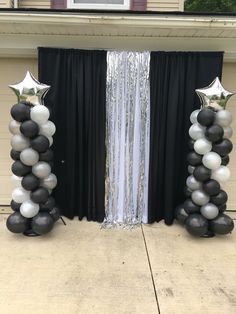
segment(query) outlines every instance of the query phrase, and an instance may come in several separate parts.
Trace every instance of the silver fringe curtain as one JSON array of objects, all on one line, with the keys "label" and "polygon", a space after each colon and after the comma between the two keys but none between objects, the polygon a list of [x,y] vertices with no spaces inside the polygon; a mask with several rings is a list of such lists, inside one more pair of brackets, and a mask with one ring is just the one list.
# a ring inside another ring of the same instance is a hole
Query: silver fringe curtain
[{"label": "silver fringe curtain", "polygon": [[106,190],[105,203],[106,217],[102,227],[131,227],[138,225],[142,222],[147,223],[148,189],[149,151],[150,115],[150,95],[149,72],[150,55],[149,52],[107,52],[107,81],[106,104],[107,123],[106,128],[106,147],[107,151],[106,172]]}]

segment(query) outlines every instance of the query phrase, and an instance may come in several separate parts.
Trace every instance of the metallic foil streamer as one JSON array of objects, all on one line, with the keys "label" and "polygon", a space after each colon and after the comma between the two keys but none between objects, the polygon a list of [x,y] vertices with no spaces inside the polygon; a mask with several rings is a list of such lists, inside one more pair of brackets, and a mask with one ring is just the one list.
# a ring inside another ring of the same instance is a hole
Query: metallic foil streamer
[{"label": "metallic foil streamer", "polygon": [[143,222],[147,222],[148,194],[149,149],[150,119],[150,94],[149,71],[150,56],[149,52],[113,52],[107,52],[107,80],[106,103],[107,124],[106,127],[106,147],[107,151],[106,168],[106,188],[105,203],[106,217],[102,226],[107,228],[116,227],[131,228]]}]

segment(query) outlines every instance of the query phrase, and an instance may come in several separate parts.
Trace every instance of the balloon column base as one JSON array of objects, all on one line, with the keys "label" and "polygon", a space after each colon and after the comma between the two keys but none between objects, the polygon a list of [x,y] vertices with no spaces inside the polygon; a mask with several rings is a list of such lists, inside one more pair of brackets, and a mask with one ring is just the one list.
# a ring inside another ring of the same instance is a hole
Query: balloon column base
[{"label": "balloon column base", "polygon": [[40,235],[36,233],[31,229],[27,230],[22,234],[25,236],[31,237],[35,237],[40,236]]},{"label": "balloon column base", "polygon": [[213,232],[209,231],[202,236],[200,237],[206,238],[210,238],[215,237],[215,234]]}]

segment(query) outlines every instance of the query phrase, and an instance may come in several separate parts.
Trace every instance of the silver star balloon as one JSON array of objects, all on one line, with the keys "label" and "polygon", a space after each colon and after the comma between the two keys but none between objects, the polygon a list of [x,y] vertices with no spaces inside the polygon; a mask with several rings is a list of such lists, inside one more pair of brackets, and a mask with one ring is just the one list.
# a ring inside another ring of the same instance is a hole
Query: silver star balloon
[{"label": "silver star balloon", "polygon": [[212,83],[208,86],[204,88],[195,90],[200,99],[201,102],[203,107],[211,107],[215,109],[216,111],[220,110],[225,109],[227,101],[228,101],[230,97],[235,94],[229,91],[225,90],[220,81],[218,77],[216,77]]},{"label": "silver star balloon", "polygon": [[43,100],[46,94],[50,88],[50,86],[41,83],[37,80],[34,77],[28,70],[23,81],[19,82],[18,84],[10,85],[9,86],[14,92],[18,98],[18,102],[23,101],[29,102],[33,105],[43,105]]}]

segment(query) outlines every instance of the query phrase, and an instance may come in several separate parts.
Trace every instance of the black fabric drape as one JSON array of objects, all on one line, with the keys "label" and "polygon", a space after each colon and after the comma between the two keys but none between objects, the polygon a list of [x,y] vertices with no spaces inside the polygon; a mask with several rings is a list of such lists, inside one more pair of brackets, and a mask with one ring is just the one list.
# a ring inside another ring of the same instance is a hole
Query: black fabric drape
[{"label": "black fabric drape", "polygon": [[105,106],[106,84],[106,51],[92,51],[69,49],[39,48],[39,81],[52,86],[46,97],[45,103],[51,111],[51,118],[55,123],[57,127],[57,131],[54,137],[54,141],[55,167],[54,171],[58,178],[58,185],[54,192],[56,200],[64,215],[70,218],[77,216],[81,219],[86,216],[88,220],[102,221],[104,217],[104,184],[105,162]]},{"label": "black fabric drape", "polygon": [[152,52],[150,66],[151,105],[150,148],[149,187],[149,223],[160,220],[164,218],[166,224],[172,224],[174,217],[174,210],[177,205],[182,202],[184,197],[183,192],[187,175],[187,168],[186,157],[188,150],[188,142],[189,138],[188,131],[190,124],[189,117],[192,111],[200,107],[200,103],[194,89],[204,87],[210,84],[217,75],[221,79],[223,57],[223,53],[219,52]]}]

